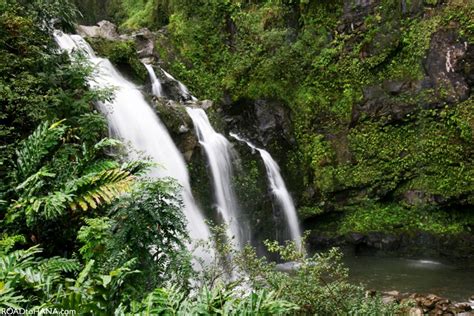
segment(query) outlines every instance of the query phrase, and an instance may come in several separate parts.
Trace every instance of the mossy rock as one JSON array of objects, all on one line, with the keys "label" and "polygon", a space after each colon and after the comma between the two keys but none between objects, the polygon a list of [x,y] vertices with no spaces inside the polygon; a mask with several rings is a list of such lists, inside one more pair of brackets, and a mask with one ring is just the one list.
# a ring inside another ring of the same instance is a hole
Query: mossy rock
[{"label": "mossy rock", "polygon": [[147,71],[143,64],[139,59],[137,55],[136,43],[132,40],[108,40],[100,38],[86,38],[86,39],[98,55],[107,58],[126,75],[137,84],[144,84],[148,78]]}]

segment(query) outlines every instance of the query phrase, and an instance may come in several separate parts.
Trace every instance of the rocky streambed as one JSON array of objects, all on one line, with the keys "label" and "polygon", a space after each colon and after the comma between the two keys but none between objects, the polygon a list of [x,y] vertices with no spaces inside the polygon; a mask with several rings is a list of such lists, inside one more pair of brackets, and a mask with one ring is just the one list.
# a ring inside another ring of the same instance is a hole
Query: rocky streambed
[{"label": "rocky streambed", "polygon": [[425,295],[417,293],[401,293],[397,291],[391,291],[378,293],[373,290],[367,291],[367,296],[372,296],[381,295],[384,303],[388,304],[395,303],[403,304],[407,305],[407,314],[415,316],[416,315],[464,315],[462,316],[474,315],[474,295],[467,302],[454,302],[446,298],[431,294]]}]

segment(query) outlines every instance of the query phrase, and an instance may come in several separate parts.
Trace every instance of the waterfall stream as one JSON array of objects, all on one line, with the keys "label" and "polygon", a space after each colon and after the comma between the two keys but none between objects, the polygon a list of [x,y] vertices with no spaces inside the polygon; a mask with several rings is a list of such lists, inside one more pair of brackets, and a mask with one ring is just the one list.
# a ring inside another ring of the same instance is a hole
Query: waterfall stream
[{"label": "waterfall stream", "polygon": [[[176,178],[183,187],[183,200],[185,204],[185,213],[188,220],[188,228],[193,239],[209,237],[209,231],[192,195],[186,166],[182,156],[174,144],[166,129],[154,112],[146,102],[138,88],[122,77],[115,69],[108,60],[96,57],[90,47],[80,36],[74,35],[70,36],[57,34],[56,39],[61,47],[69,51],[79,49],[86,52],[93,63],[98,66],[100,73],[91,84],[103,88],[111,85],[117,88],[115,100],[110,104],[99,104],[108,117],[111,134],[129,142],[137,149],[150,156],[153,160],[162,164],[163,168],[155,168],[152,172],[152,176]],[[228,238],[235,239],[236,248],[242,248],[249,238],[249,233],[239,207],[232,183],[234,154],[231,143],[221,134],[216,132],[210,123],[206,113],[203,109],[190,107],[186,107],[186,111],[193,122],[197,137],[206,154],[212,178],[216,206],[219,214],[226,225]],[[246,144],[253,149],[259,152],[265,166],[269,185],[276,202],[284,214],[290,237],[301,247],[301,233],[294,204],[283,179],[278,165],[268,152],[231,133],[230,136]],[[151,65],[145,64],[152,84],[152,94],[158,97],[164,97],[161,81],[156,75]],[[176,83],[183,98],[198,101],[195,97],[191,95],[186,87],[165,71],[161,69],[165,76]],[[113,111],[107,111],[107,106],[111,107]]]},{"label": "waterfall stream", "polygon": [[157,97],[164,97],[164,95],[162,85],[160,80],[158,79],[152,66],[148,64],[144,63],[144,67],[145,66],[147,70],[151,81],[152,87],[152,94]]},{"label": "waterfall stream", "polygon": [[284,181],[281,175],[279,166],[269,153],[265,150],[257,147],[248,141],[243,139],[234,133],[230,133],[230,136],[241,142],[245,143],[254,151],[258,151],[264,163],[266,170],[269,184],[273,195],[277,203],[283,211],[290,234],[292,240],[296,242],[297,246],[301,248],[301,238],[302,236],[300,227],[298,221],[296,210],[292,199],[287,189]]},{"label": "waterfall stream", "polygon": [[218,211],[228,226],[228,237],[235,237],[237,248],[243,247],[246,241],[243,222],[233,187],[232,180],[234,154],[230,143],[223,135],[216,132],[213,128],[204,110],[199,108],[193,108],[187,107],[186,110],[193,122],[198,139],[206,154],[211,172],[213,181],[214,193]]},{"label": "waterfall stream", "polygon": [[[84,39],[77,35],[68,35],[56,31],[55,38],[60,48],[70,53],[74,51],[81,51],[85,53],[88,59],[96,68],[97,72],[89,82],[90,86],[94,88],[100,88],[115,87],[114,101],[97,104],[101,111],[105,113],[109,124],[110,134],[130,144],[137,152],[133,151],[129,152],[130,158],[139,158],[140,154],[146,155],[159,165],[151,170],[149,176],[160,178],[166,177],[175,178],[182,187],[182,198],[185,206],[183,210],[187,220],[188,233],[193,240],[209,238],[210,234],[201,212],[194,200],[191,190],[187,168],[183,158],[181,154],[173,142],[168,132],[140,91],[134,84],[124,78],[107,59],[96,57],[92,49]],[[196,254],[200,256],[206,256],[203,254]]]},{"label": "waterfall stream", "polygon": [[163,69],[161,69],[166,77],[171,80],[177,83],[181,96],[185,99],[190,99],[193,101],[197,101],[197,98],[192,95],[189,91],[187,87],[181,82],[177,80],[170,74]]}]

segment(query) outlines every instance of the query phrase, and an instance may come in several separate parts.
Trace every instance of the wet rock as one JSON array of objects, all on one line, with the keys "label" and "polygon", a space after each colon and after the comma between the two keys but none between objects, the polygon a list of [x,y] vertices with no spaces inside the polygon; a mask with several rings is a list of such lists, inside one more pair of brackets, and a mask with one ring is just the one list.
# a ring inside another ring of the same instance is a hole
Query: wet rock
[{"label": "wet rock", "polygon": [[274,101],[262,100],[257,100],[255,103],[255,111],[257,128],[261,135],[261,140],[264,145],[269,143],[271,138],[275,132],[281,133],[285,138],[289,140],[292,138],[291,131],[291,125],[288,111],[283,105],[278,102]]},{"label": "wet rock", "polygon": [[[266,149],[278,163],[288,187],[294,189],[293,196],[296,201],[304,191],[301,180],[303,176],[296,171],[290,174],[285,170],[290,158],[287,153],[293,149],[296,142],[293,132],[289,107],[279,100],[271,99],[260,99],[256,100],[248,99],[240,99],[227,105],[220,106],[221,110],[220,114],[226,126],[227,131],[233,132],[250,141],[257,146]],[[244,150],[248,153],[248,147]]]},{"label": "wet rock", "polygon": [[352,233],[348,235],[349,241],[355,244],[361,243],[364,239],[366,237],[362,234],[358,233]]},{"label": "wet rock", "polygon": [[404,15],[415,15],[421,13],[423,10],[423,0],[400,0],[401,12]]},{"label": "wet rock", "polygon": [[406,83],[406,82],[399,80],[385,80],[383,83],[383,88],[392,95],[396,95],[400,94],[403,90]]},{"label": "wet rock", "polygon": [[373,57],[377,56],[377,63],[370,65],[373,67],[381,63],[393,52],[399,47],[401,36],[400,28],[398,23],[394,25],[390,24],[384,24],[370,41],[364,44],[361,49],[360,56],[363,60],[367,58]]},{"label": "wet rock", "polygon": [[431,204],[436,203],[436,200],[434,196],[425,192],[426,191],[418,190],[409,190],[403,193],[403,201],[410,205],[416,206],[414,205]]},{"label": "wet rock", "polygon": [[401,299],[401,297],[400,292],[393,290],[394,291],[390,291],[382,292],[382,301],[384,304],[399,303]]},{"label": "wet rock", "polygon": [[144,28],[133,34],[132,36],[135,41],[137,48],[137,53],[140,59],[141,58],[149,58],[153,59],[155,56],[155,37],[153,33],[149,30],[145,28]]},{"label": "wet rock", "polygon": [[78,25],[76,30],[80,36],[86,37],[101,38],[109,40],[115,40],[119,39],[119,34],[118,34],[116,25],[108,21],[104,21],[97,22],[97,25],[92,26]]},{"label": "wet rock", "polygon": [[434,308],[437,303],[441,300],[441,298],[433,294],[428,294],[421,302],[421,304],[424,309],[426,309],[430,310]]},{"label": "wet rock", "polygon": [[395,297],[391,296],[383,296],[382,299],[383,304],[390,304],[397,303],[397,299]]},{"label": "wet rock", "polygon": [[411,316],[423,316],[424,314],[424,312],[422,308],[418,307],[413,307],[408,310],[408,315]]},{"label": "wet rock", "polygon": [[391,291],[383,292],[384,295],[392,296],[397,298],[398,299],[400,295],[400,292],[398,291],[392,290],[394,291]]},{"label": "wet rock", "polygon": [[203,100],[198,102],[198,106],[203,109],[206,110],[213,106],[213,102],[210,100]]},{"label": "wet rock", "polygon": [[178,148],[183,155],[186,161],[190,161],[199,146],[197,138],[194,133],[190,119],[186,113],[183,104],[171,100],[155,99],[156,110],[162,121],[165,125]]},{"label": "wet rock", "polygon": [[433,34],[430,44],[430,48],[424,64],[425,70],[432,82],[434,87],[447,103],[456,103],[467,99],[469,95],[469,87],[462,69],[461,68],[462,61],[467,54],[467,51],[473,49],[471,45],[461,41],[457,34],[457,30],[451,29],[446,30],[441,30]]},{"label": "wet rock", "polygon": [[353,30],[363,22],[363,18],[373,11],[376,6],[382,1],[379,0],[345,0],[343,7],[343,18],[344,24],[346,24],[349,30]]},{"label": "wet rock", "polygon": [[190,130],[187,126],[183,125],[180,125],[179,129],[179,133],[186,133],[190,131]]}]

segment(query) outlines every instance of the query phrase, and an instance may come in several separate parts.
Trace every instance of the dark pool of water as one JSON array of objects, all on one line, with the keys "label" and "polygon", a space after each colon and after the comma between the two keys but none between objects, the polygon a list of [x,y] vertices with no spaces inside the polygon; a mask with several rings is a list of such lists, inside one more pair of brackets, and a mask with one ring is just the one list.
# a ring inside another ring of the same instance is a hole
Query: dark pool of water
[{"label": "dark pool of water", "polygon": [[400,292],[420,293],[425,294],[431,293],[446,297],[454,301],[467,301],[470,296],[474,295],[474,269],[457,267],[453,265],[430,260],[419,260],[399,258],[390,258],[371,256],[347,256],[346,254],[344,261],[350,270],[350,278],[352,282],[359,283],[363,283],[367,288],[382,291],[396,290]]}]

